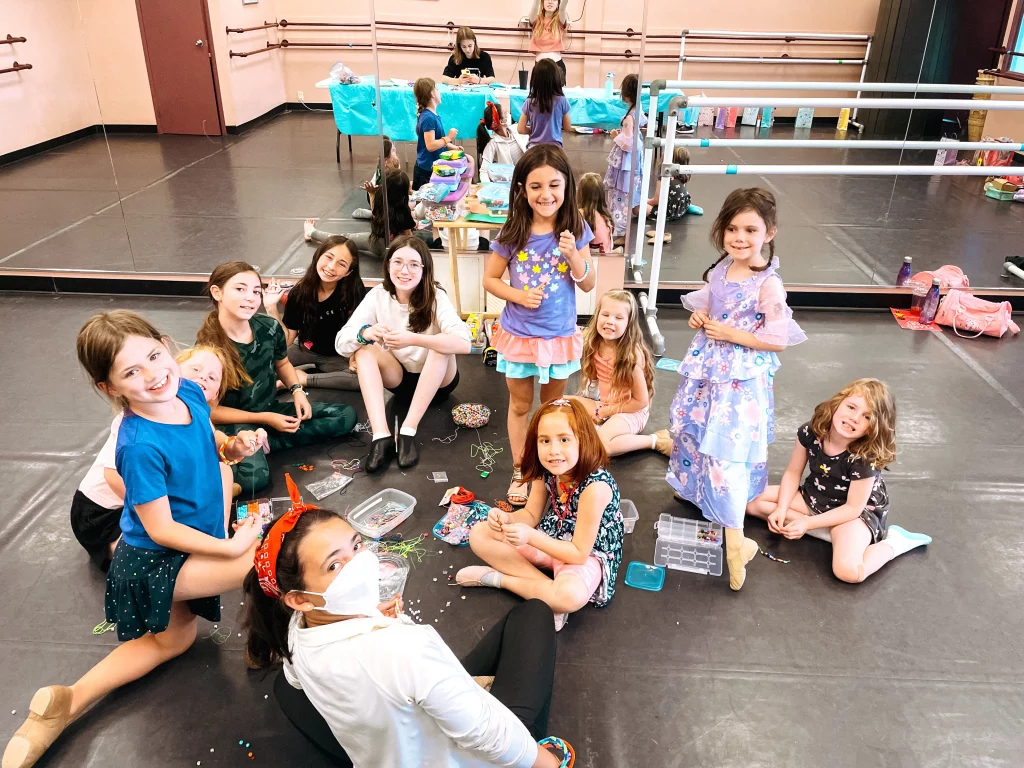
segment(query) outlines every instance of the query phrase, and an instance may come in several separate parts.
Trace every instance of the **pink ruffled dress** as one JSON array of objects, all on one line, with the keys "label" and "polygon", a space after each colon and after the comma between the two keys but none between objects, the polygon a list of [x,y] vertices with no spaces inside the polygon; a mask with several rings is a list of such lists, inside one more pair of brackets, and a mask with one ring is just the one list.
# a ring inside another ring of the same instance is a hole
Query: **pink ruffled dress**
[{"label": "pink ruffled dress", "polygon": [[[746,504],[763,492],[767,481],[767,447],[774,439],[773,377],[780,364],[776,353],[756,350],[736,344],[708,339],[702,329],[698,331],[680,367],[681,381],[670,410],[670,429],[674,443],[666,480],[684,498],[700,507],[705,517],[728,528],[742,528]],[[682,299],[687,310],[706,312],[713,319],[754,334],[762,342],[790,346],[806,341],[806,336],[792,317],[781,278],[776,273],[779,261],[774,258],[766,270],[736,284],[725,279],[732,260],[728,256],[712,269],[706,286]]]}]

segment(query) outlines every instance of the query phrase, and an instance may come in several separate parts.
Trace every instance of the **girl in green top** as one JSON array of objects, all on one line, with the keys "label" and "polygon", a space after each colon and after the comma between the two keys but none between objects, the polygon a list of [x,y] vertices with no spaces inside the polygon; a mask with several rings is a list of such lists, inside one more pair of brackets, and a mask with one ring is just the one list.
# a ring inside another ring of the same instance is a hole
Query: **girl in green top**
[{"label": "girl in green top", "polygon": [[[262,282],[254,267],[244,262],[231,262],[217,266],[211,275],[206,288],[214,304],[197,335],[197,344],[211,345],[222,350],[227,361],[224,371],[225,395],[212,409],[211,419],[228,435],[262,426],[267,430],[270,450],[283,450],[345,435],[355,426],[356,414],[352,406],[336,403],[310,403],[288,358],[285,333],[276,319],[258,312],[262,302]],[[269,470],[265,452],[259,451],[233,467],[235,480],[245,492],[254,493],[269,484]],[[278,402],[276,384],[280,379],[291,399]]]}]

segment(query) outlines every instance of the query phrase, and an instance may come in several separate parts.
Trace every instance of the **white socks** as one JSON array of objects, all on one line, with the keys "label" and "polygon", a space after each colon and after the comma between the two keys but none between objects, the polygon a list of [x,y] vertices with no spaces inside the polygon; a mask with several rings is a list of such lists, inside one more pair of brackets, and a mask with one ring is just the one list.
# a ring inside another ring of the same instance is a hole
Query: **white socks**
[{"label": "white socks", "polygon": [[416,432],[417,432],[416,428],[412,428],[404,426],[399,430],[399,435],[411,436],[415,436]]},{"label": "white socks", "polygon": [[390,432],[378,433],[374,432],[372,435],[372,441],[376,441],[380,439],[391,437]]},{"label": "white socks", "polygon": [[892,548],[896,557],[917,547],[931,543],[932,538],[924,534],[911,532],[897,525],[889,525],[886,538],[883,541]]}]

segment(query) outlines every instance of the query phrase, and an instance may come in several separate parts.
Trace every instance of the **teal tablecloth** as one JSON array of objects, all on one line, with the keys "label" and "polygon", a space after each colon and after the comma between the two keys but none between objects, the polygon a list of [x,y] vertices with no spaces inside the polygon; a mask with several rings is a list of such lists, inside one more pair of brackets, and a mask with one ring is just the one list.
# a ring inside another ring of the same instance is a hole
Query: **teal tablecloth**
[{"label": "teal tablecloth", "polygon": [[[376,91],[373,79],[367,78],[364,82],[348,85],[334,84],[329,87],[337,129],[346,135],[377,135]],[[487,100],[498,100],[493,88],[454,89],[442,84],[438,86],[443,99],[437,111],[446,129],[458,128],[458,142],[471,148]],[[619,127],[627,106],[616,95],[609,99],[602,88],[568,88],[565,92],[571,107],[570,118],[573,125],[610,129]],[[397,141],[417,141],[415,129],[417,114],[412,87],[389,85],[381,87],[384,134]],[[513,88],[510,93],[510,106],[513,120],[519,119],[528,92]],[[667,111],[668,103],[678,91],[667,91],[659,94],[659,112]],[[649,109],[649,92],[645,89],[640,97],[646,113]],[[687,111],[694,113],[688,123],[696,122],[696,108]]]},{"label": "teal tablecloth", "polygon": [[[377,135],[376,88],[371,78],[363,82],[349,85],[333,84],[330,88],[333,110],[338,130],[346,135]],[[443,84],[438,84],[442,99],[437,111],[446,129],[457,128],[458,142],[470,147],[474,146],[477,126],[482,118],[487,100],[494,100],[494,90],[489,88],[453,89]],[[416,141],[417,110],[412,87],[389,84],[381,87],[381,97],[383,109],[383,133],[396,141]]]}]

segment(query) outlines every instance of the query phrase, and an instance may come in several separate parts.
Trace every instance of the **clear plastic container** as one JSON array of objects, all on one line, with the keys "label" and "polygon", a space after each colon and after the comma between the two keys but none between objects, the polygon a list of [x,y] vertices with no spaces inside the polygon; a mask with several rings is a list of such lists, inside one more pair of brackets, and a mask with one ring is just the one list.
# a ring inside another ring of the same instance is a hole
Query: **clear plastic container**
[{"label": "clear plastic container", "polygon": [[399,555],[391,553],[378,553],[379,567],[379,602],[385,602],[403,593],[410,568],[409,562]]},{"label": "clear plastic container", "polygon": [[707,575],[720,576],[722,572],[724,556],[722,545],[724,534],[722,527],[715,523],[675,517],[662,513],[656,526],[658,533],[654,559],[654,563],[662,567]]},{"label": "clear plastic container", "polygon": [[348,521],[356,531],[372,539],[379,539],[398,526],[411,515],[417,500],[410,495],[396,489],[389,488],[376,493],[354,509],[348,515]]},{"label": "clear plastic container", "polygon": [[625,534],[631,534],[639,517],[638,512],[633,502],[627,499],[620,499],[620,509],[623,519]]}]

